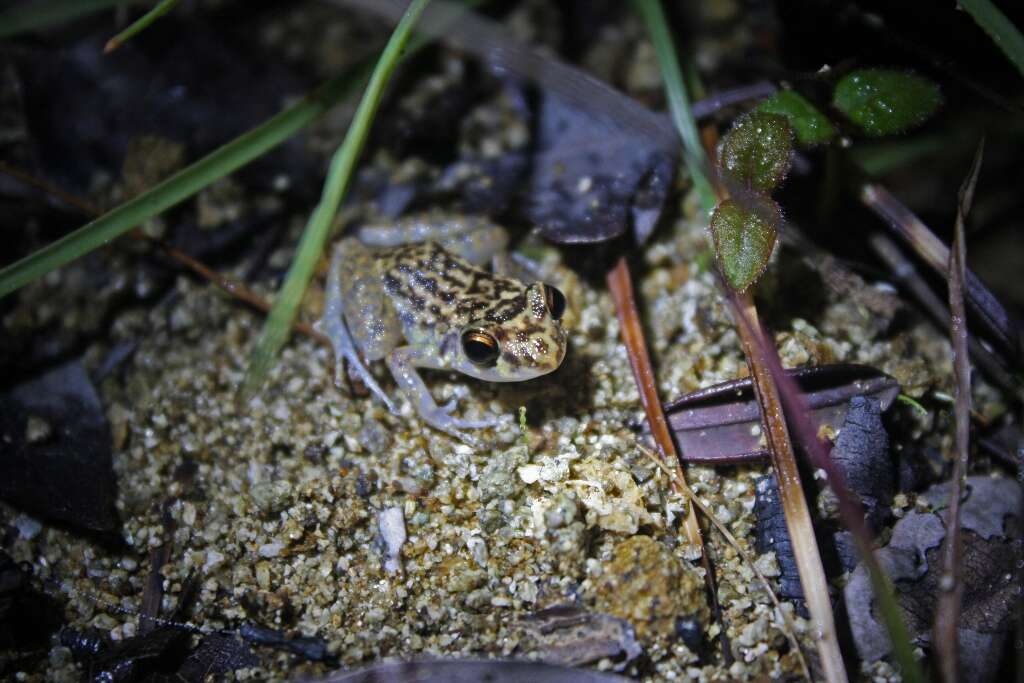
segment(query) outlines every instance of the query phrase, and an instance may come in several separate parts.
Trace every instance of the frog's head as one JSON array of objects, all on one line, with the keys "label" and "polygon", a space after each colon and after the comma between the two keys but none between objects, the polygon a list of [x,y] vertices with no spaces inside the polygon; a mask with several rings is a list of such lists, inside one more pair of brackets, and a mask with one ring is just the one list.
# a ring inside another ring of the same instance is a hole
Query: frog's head
[{"label": "frog's head", "polygon": [[566,302],[564,295],[552,286],[537,281],[515,296],[504,299],[481,318],[463,327],[460,332],[456,368],[465,374],[488,381],[501,382],[523,381],[551,372],[559,367],[564,357],[567,338],[560,321],[565,310]]}]

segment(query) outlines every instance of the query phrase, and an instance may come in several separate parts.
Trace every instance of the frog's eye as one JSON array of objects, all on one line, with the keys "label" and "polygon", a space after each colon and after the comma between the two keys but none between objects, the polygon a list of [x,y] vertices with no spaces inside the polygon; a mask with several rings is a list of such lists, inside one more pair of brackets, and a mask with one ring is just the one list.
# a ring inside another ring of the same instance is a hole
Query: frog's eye
[{"label": "frog's eye", "polygon": [[475,365],[487,367],[495,365],[500,354],[499,344],[493,336],[480,330],[468,330],[461,336],[462,346],[466,357]]},{"label": "frog's eye", "polygon": [[566,305],[566,301],[562,292],[556,288],[544,283],[545,304],[552,318],[557,321],[561,318],[565,310]]}]

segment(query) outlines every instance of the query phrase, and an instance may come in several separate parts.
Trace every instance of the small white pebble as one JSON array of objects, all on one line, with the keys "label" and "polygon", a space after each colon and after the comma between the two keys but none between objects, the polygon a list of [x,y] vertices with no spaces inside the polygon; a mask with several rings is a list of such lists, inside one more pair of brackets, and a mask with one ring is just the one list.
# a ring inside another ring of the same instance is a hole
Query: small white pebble
[{"label": "small white pebble", "polygon": [[36,537],[42,529],[42,524],[35,519],[26,515],[18,515],[14,521],[14,525],[18,530],[20,537],[25,540],[30,540]]},{"label": "small white pebble", "polygon": [[185,502],[182,507],[182,514],[181,518],[185,525],[190,527],[195,525],[197,511],[195,505],[189,502]]},{"label": "small white pebble", "polygon": [[259,555],[264,558],[270,558],[277,557],[284,546],[281,542],[276,541],[274,542],[265,544],[260,546],[258,550]]},{"label": "small white pebble", "polygon": [[520,479],[525,483],[530,484],[537,482],[540,478],[542,466],[535,464],[531,464],[522,466],[517,469]]},{"label": "small white pebble", "polygon": [[221,553],[214,550],[207,550],[203,571],[207,572],[223,563],[226,557]]},{"label": "small white pebble", "polygon": [[402,507],[396,506],[381,511],[379,518],[379,529],[387,550],[387,557],[385,563],[385,569],[390,573],[395,573],[401,569],[400,556],[401,548],[407,537]]}]

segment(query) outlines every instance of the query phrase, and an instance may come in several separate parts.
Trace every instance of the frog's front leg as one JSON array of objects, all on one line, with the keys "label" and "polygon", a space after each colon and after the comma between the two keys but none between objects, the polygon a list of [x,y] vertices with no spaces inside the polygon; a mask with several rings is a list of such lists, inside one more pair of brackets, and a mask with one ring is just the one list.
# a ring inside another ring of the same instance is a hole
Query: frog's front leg
[{"label": "frog's front leg", "polygon": [[459,430],[464,429],[479,429],[498,425],[501,421],[500,417],[496,416],[480,420],[469,420],[450,415],[457,403],[454,399],[443,406],[438,406],[426,385],[418,373],[418,368],[435,369],[449,369],[437,356],[437,350],[426,347],[404,346],[393,350],[387,357],[387,364],[396,381],[424,421],[436,428],[472,445],[476,445],[473,439]]}]

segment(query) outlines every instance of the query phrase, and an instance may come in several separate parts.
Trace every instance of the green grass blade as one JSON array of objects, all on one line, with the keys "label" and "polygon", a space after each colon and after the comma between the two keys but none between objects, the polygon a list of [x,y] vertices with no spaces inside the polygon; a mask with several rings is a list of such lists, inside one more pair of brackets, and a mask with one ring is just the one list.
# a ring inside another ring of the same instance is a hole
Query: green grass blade
[{"label": "green grass blade", "polygon": [[0,38],[5,38],[21,33],[45,28],[110,8],[120,4],[124,4],[124,0],[52,0],[48,1],[28,0],[0,14]]},{"label": "green grass blade", "polygon": [[107,42],[104,48],[104,52],[110,52],[118,48],[127,41],[153,24],[157,19],[166,14],[177,4],[179,0],[161,0],[157,5]]},{"label": "green grass blade", "polygon": [[718,200],[705,170],[709,165],[690,106],[690,102],[679,66],[676,50],[659,0],[634,0],[634,5],[644,20],[657,55],[659,64],[665,83],[666,93],[672,118],[683,142],[685,162],[698,191],[703,208],[710,213],[717,204]]},{"label": "green grass blade", "polygon": [[1024,74],[1024,37],[1008,18],[989,0],[959,0],[958,6],[967,12],[1005,54],[1023,76]]},{"label": "green grass blade", "polygon": [[299,305],[327,239],[332,222],[349,183],[355,164],[362,149],[388,80],[401,57],[414,25],[429,0],[413,0],[392,34],[378,61],[343,142],[333,156],[324,185],[321,199],[306,226],[291,267],[265,324],[262,333],[250,358],[250,364],[240,395],[243,401],[251,397],[263,382],[279,351],[288,338]]},{"label": "green grass blade", "polygon": [[183,201],[211,183],[238,169],[283,142],[364,82],[364,70],[357,73],[348,72],[329,80],[297,103],[180,171],[151,189],[29,256],[0,270],[0,298],[24,285],[108,242],[165,210]]}]

